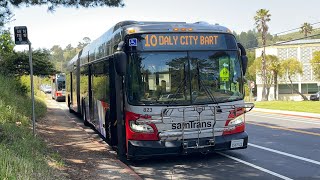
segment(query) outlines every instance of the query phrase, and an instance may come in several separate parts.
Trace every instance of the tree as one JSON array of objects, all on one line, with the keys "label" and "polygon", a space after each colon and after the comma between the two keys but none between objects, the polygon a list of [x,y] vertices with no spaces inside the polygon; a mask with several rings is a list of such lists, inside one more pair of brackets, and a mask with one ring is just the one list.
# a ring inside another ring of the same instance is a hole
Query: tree
[{"label": "tree", "polygon": [[10,34],[9,30],[5,30],[1,33],[0,34],[0,59],[1,61],[2,57],[9,53],[13,53],[14,43],[10,35]]},{"label": "tree", "polygon": [[60,6],[67,7],[74,7],[78,8],[83,7],[87,8],[92,7],[101,7],[105,6],[114,7],[123,7],[124,3],[120,0],[67,0],[16,0],[6,0],[4,1],[0,1],[0,27],[3,27],[4,24],[10,20],[12,16],[11,7],[20,7],[24,5],[25,6],[45,5],[47,6],[49,11],[54,11],[55,8]]},{"label": "tree", "polygon": [[262,96],[262,100],[267,100],[266,88],[266,80],[267,82],[266,75],[266,60],[265,49],[267,37],[268,28],[267,23],[268,22],[272,19],[270,19],[271,14],[269,14],[269,10],[263,9],[261,9],[256,12],[256,16],[254,16],[255,24],[258,31],[259,32],[261,33],[263,49],[262,56],[262,61],[261,72],[263,85]]},{"label": "tree", "polygon": [[62,71],[62,65],[65,60],[64,57],[64,51],[59,45],[55,45],[50,49],[51,53],[51,62],[54,64],[56,69],[60,71]]},{"label": "tree", "polygon": [[84,37],[82,41],[83,42],[78,42],[78,45],[77,47],[80,51],[82,49],[91,42],[91,39],[88,37]]},{"label": "tree", "polygon": [[315,74],[316,79],[320,80],[320,51],[315,51],[313,54],[313,58],[310,60],[313,70],[314,76]]},{"label": "tree", "polygon": [[[29,56],[28,52],[14,52],[6,55],[4,60],[0,61],[0,73],[7,75],[20,76],[25,75],[29,75],[30,71],[29,60]],[[55,73],[55,71],[53,67],[53,65],[49,60],[50,54],[48,50],[43,49],[39,49],[34,51],[33,52],[33,67],[34,75],[50,75]]]},{"label": "tree", "polygon": [[[278,81],[277,83],[278,76],[281,70],[280,62],[277,56],[271,55],[266,55],[266,71],[265,75],[266,89],[266,99],[264,100],[268,100],[269,95],[271,86],[274,85],[275,90],[274,88],[275,100],[276,98],[277,87]],[[258,57],[254,62],[249,68],[250,75],[251,74],[256,74],[261,75],[262,73],[261,67],[262,63],[262,57]]]},{"label": "tree", "polygon": [[247,32],[241,32],[238,36],[236,32],[233,32],[233,33],[235,36],[238,42],[239,41],[246,49],[249,48],[253,48],[258,46],[258,44],[257,33],[254,31],[250,30]]},{"label": "tree", "polygon": [[0,1],[0,30],[4,25],[4,24],[10,21],[12,17],[12,13],[9,9],[8,7],[9,5],[9,1]]},{"label": "tree", "polygon": [[310,23],[305,22],[300,28],[302,29],[298,32],[305,34],[303,35],[306,37],[307,37],[309,33],[310,34],[311,34],[313,30],[313,28]]},{"label": "tree", "polygon": [[255,59],[255,52],[253,51],[249,51],[247,52],[248,62],[248,69],[245,76],[247,80],[254,81],[256,82],[256,69],[255,65],[253,65],[255,61],[256,57]]},{"label": "tree", "polygon": [[274,91],[274,99],[277,100],[277,93],[278,81],[278,77],[280,73],[281,75],[281,63],[278,57],[273,55],[269,55],[267,58],[268,64],[267,70],[273,74]]},{"label": "tree", "polygon": [[302,63],[296,59],[294,58],[288,58],[290,59],[286,59],[281,62],[282,73],[280,75],[281,77],[286,76],[287,78],[290,82],[290,84],[289,85],[286,80],[286,84],[295,92],[301,96],[304,100],[308,100],[308,98],[294,87],[293,84],[292,80],[293,76],[297,75],[298,74],[302,74],[303,70],[302,67]]}]

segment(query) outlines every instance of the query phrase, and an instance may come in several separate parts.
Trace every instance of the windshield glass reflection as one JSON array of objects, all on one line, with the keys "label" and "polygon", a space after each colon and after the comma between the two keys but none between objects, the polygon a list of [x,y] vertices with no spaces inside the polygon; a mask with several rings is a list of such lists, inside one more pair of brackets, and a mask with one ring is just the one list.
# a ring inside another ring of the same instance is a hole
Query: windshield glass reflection
[{"label": "windshield glass reflection", "polygon": [[210,103],[217,103],[225,101],[239,100],[243,98],[240,89],[241,72],[239,63],[236,52],[216,51],[203,51],[199,52],[175,52],[137,53],[131,53],[129,57],[129,65],[127,77],[127,94],[129,103],[133,104],[176,105],[203,104]]}]

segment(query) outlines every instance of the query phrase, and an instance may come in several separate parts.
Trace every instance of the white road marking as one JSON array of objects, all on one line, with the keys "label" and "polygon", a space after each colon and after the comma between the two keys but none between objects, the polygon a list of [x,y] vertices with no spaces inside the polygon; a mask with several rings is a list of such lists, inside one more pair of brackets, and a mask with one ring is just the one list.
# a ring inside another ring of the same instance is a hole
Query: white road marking
[{"label": "white road marking", "polygon": [[259,170],[267,173],[282,179],[287,180],[294,180],[290,178],[277,173],[261,167],[245,161],[229,155],[219,152],[216,152],[219,154],[226,157],[234,160],[249,166]]},{"label": "white road marking", "polygon": [[286,156],[290,157],[304,161],[318,165],[320,165],[320,162],[315,160],[310,159],[295,155],[280,151],[265,147],[257,145],[250,143],[247,144],[250,146],[251,146],[262,149],[268,151],[272,152]]},{"label": "white road marking", "polygon": [[282,120],[296,122],[309,124],[320,125],[320,122],[309,121],[303,120],[296,120],[292,118],[288,119],[290,118],[279,118],[279,116],[275,116],[265,115],[261,116],[263,115],[248,114],[248,116],[253,116],[258,117],[269,118]]}]

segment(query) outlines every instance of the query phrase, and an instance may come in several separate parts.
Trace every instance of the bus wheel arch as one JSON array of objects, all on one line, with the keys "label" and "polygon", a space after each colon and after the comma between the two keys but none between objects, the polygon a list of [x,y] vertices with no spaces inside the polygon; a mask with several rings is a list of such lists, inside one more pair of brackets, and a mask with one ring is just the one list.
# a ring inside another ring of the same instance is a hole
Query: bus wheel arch
[{"label": "bus wheel arch", "polygon": [[84,101],[84,99],[82,99],[82,116],[83,122],[85,126],[90,126],[90,124],[87,119],[86,109]]}]

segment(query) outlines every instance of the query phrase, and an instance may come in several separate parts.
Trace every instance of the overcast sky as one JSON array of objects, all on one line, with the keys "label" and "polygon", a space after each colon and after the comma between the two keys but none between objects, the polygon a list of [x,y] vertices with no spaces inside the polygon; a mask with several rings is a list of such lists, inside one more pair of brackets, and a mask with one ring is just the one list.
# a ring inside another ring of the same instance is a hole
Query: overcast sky
[{"label": "overcast sky", "polygon": [[[127,20],[148,21],[180,21],[193,23],[199,21],[205,21],[211,23],[217,23],[237,32],[245,31],[255,28],[253,18],[257,10],[262,8],[270,10],[271,18],[269,25],[269,31],[273,34],[301,26],[304,22],[315,23],[320,21],[320,15],[319,10],[320,4],[320,0],[223,0],[219,1],[215,0],[124,0],[125,7],[121,8],[110,8],[106,7],[102,8],[77,9],[73,8],[57,8],[54,13],[47,12],[47,6],[25,7],[17,8],[13,9],[15,21],[7,25],[13,34],[13,26],[27,26],[28,30],[29,39],[32,43],[32,48],[50,48],[54,45],[59,45],[63,48],[69,44],[76,46],[84,37],[88,37],[92,40],[97,38],[119,21]],[[28,48],[19,46],[18,50]]]}]

